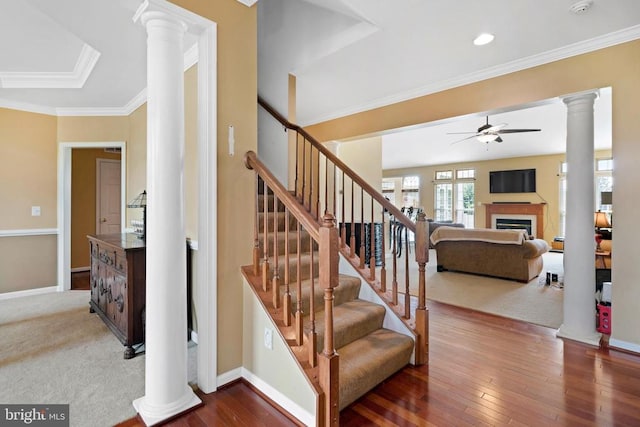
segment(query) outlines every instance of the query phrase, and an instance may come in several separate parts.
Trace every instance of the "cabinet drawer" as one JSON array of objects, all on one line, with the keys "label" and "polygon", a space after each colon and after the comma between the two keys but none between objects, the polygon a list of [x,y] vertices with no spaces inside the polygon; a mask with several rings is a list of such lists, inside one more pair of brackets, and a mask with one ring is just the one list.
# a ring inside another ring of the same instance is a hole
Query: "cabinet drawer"
[{"label": "cabinet drawer", "polygon": [[109,246],[98,246],[97,255],[100,262],[101,262],[107,266],[112,267],[116,270],[125,274],[126,276],[127,270],[127,262],[125,253],[122,249],[116,248]]}]

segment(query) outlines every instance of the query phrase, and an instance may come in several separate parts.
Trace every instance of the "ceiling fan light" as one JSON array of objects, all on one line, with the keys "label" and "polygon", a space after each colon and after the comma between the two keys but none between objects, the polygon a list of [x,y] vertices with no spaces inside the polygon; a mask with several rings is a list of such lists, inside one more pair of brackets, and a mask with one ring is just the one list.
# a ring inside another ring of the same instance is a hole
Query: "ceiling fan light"
[{"label": "ceiling fan light", "polygon": [[496,134],[484,134],[480,135],[476,138],[481,142],[487,143],[490,142],[495,141],[498,137],[500,135]]},{"label": "ceiling fan light", "polygon": [[483,33],[479,35],[473,41],[474,45],[479,46],[485,45],[492,42],[493,41],[495,37],[493,34],[487,33]]}]

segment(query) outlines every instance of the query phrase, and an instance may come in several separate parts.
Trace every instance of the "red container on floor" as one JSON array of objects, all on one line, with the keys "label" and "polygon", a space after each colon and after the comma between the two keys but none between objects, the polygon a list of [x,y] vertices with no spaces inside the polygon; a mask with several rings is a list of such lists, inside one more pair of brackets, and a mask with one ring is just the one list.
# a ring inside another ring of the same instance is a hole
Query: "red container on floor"
[{"label": "red container on floor", "polygon": [[598,306],[598,324],[597,331],[606,334],[611,335],[611,306],[607,306],[600,304]]}]

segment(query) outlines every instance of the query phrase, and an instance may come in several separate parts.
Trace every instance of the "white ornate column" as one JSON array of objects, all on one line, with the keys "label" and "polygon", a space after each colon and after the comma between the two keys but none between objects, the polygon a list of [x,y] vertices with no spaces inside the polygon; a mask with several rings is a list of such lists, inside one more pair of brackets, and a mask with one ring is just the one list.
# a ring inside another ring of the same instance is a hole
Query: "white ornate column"
[{"label": "white ornate column", "polygon": [[146,1],[136,15],[147,29],[147,179],[146,292],[145,395],[132,403],[147,425],[154,425],[201,403],[188,384],[187,359],[186,244],[183,179],[184,171],[184,101],[183,40],[187,27],[184,22],[163,11],[156,11]]},{"label": "white ornate column", "polygon": [[583,342],[594,345],[599,345],[600,335],[595,328],[595,280],[594,197],[594,101],[597,97],[597,92],[592,91],[565,97],[563,100],[567,106],[567,133],[566,154],[567,168],[566,229],[564,245],[564,316],[563,323],[558,331],[557,336]]}]

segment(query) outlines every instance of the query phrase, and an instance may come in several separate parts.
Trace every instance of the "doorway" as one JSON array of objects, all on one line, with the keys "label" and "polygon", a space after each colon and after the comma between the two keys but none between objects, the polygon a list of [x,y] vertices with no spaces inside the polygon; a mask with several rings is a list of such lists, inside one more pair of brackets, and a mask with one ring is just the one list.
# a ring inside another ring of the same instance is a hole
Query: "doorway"
[{"label": "doorway", "polygon": [[[60,142],[58,149],[58,233],[58,291],[71,290],[71,273],[72,257],[71,253],[72,207],[72,150],[79,149],[100,148],[98,149],[113,148],[119,149],[121,154],[120,167],[120,229],[125,224],[126,166],[126,142]],[[92,215],[90,221],[95,222],[95,215]],[[95,193],[95,185],[93,188]]]}]

